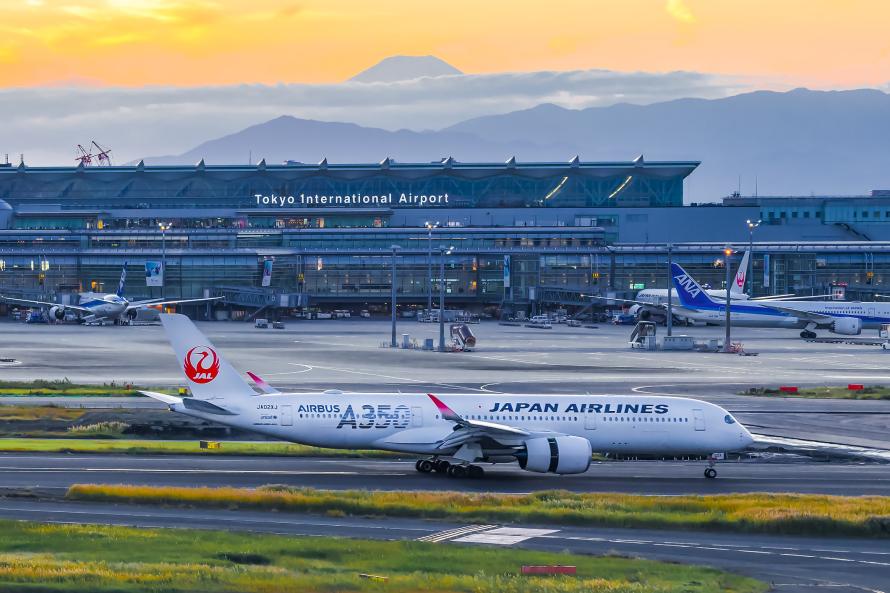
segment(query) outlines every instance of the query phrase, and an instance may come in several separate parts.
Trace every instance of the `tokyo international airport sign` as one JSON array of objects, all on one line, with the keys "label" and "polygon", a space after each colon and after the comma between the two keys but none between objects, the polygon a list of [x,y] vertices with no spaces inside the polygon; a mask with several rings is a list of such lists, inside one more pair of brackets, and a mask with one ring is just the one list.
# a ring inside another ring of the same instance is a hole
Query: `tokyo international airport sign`
[{"label": "tokyo international airport sign", "polygon": [[257,207],[277,207],[281,208],[292,207],[319,206],[388,206],[395,205],[419,207],[445,205],[449,203],[449,194],[414,194],[409,192],[398,194],[391,193],[379,194],[348,194],[340,195],[300,194],[296,196],[254,194]]}]

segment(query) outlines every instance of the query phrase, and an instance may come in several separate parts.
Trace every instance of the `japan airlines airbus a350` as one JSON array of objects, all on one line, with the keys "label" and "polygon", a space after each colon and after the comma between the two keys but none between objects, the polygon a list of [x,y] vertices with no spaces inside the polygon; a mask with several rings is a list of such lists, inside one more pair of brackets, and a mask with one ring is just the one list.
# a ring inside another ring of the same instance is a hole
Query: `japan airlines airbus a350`
[{"label": "japan airlines airbus a350", "polygon": [[124,265],[116,294],[80,293],[80,305],[70,305],[9,297],[0,295],[0,301],[39,307],[48,307],[50,320],[64,321],[67,311],[73,311],[81,321],[88,323],[107,321],[119,322],[126,319],[135,320],[138,310],[152,306],[157,306],[215,301],[223,297],[214,297],[191,299],[180,299],[176,300],[154,299],[132,302],[128,301],[124,296],[124,287],[126,279],[126,262]]},{"label": "japan airlines airbus a350", "polygon": [[446,472],[453,477],[482,477],[483,471],[476,462],[504,463],[517,462],[526,471],[562,474],[584,473],[589,468],[592,451],[632,455],[704,455],[712,460],[704,475],[715,478],[714,453],[743,450],[753,442],[752,436],[731,414],[717,405],[692,399],[655,396],[453,394],[440,398],[432,394],[319,392],[315,393],[279,393],[254,375],[250,375],[265,392],[258,395],[186,316],[162,314],[160,318],[192,394],[187,398],[146,391],[142,393],[165,403],[173,411],[288,441],[329,448],[386,450],[424,456],[415,464],[419,472]]}]

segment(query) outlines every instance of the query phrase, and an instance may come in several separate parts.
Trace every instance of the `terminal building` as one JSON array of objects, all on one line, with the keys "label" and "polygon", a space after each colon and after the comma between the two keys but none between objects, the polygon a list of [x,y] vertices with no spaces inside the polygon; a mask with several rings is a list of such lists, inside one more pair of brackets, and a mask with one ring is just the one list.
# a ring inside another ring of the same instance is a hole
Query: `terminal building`
[{"label": "terminal building", "polygon": [[[389,304],[394,260],[399,306],[422,308],[444,283],[448,307],[495,312],[582,303],[587,294],[630,296],[641,288],[664,287],[668,243],[675,259],[703,281],[720,287],[724,276],[719,254],[728,242],[741,249],[754,239],[754,294],[824,294],[833,284],[846,284],[850,295],[872,298],[890,275],[890,192],[850,197],[727,197],[722,204],[684,205],[683,183],[700,163],[693,161],[647,161],[642,157],[626,162],[582,162],[578,157],[559,163],[462,163],[449,157],[433,163],[401,163],[388,159],[372,164],[297,163],[218,166],[201,163],[188,166],[41,167],[0,165],[0,294],[75,304],[78,291],[114,292],[123,266],[128,267],[127,298],[225,296],[214,316],[241,316],[262,308],[383,309]],[[146,262],[161,262],[164,286],[146,281]],[[751,234],[745,221],[763,221]],[[210,314],[199,307],[192,314]]]}]

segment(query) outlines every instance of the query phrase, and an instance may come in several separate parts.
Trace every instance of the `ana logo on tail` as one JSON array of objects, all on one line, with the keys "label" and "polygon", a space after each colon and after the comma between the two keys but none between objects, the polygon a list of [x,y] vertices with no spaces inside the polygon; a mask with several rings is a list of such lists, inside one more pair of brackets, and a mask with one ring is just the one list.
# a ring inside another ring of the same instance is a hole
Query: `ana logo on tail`
[{"label": "ana logo on tail", "polygon": [[192,382],[201,384],[208,383],[216,378],[219,372],[220,363],[217,353],[211,348],[207,346],[197,346],[190,349],[186,354],[183,367],[186,375]]},{"label": "ana logo on tail", "polygon": [[675,281],[689,293],[690,298],[696,298],[701,293],[701,289],[693,279],[688,274],[684,273],[674,277]]}]

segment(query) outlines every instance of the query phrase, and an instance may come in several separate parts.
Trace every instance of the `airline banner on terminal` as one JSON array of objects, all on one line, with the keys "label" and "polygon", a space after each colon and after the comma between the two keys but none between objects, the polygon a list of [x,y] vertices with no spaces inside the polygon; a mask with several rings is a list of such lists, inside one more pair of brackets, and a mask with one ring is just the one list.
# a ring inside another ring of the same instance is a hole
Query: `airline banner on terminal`
[{"label": "airline banner on terminal", "polygon": [[262,287],[268,287],[271,285],[273,260],[264,260],[263,263]]},{"label": "airline banner on terminal", "polygon": [[164,274],[162,262],[156,261],[145,261],[145,268],[146,286],[151,287],[160,287],[164,285],[164,280],[163,276]]}]

